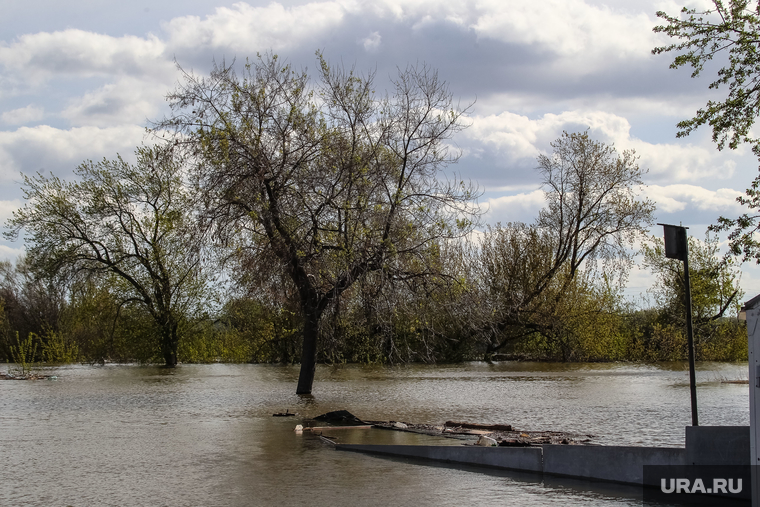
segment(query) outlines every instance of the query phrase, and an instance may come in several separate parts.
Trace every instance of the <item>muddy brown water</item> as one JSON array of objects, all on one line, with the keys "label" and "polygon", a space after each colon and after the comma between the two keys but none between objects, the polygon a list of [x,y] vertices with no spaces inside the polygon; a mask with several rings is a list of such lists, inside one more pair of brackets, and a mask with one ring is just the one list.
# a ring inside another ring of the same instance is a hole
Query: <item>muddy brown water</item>
[{"label": "muddy brown water", "polygon": [[[594,434],[601,444],[683,446],[684,426],[690,424],[688,376],[685,363],[633,364],[560,364],[504,362],[438,366],[418,365],[399,367],[318,366],[313,397],[295,396],[298,367],[263,365],[182,365],[174,370],[132,365],[74,366],[55,369],[58,380],[0,381],[0,505],[59,506],[113,505],[118,506],[250,506],[355,506],[564,505],[568,506],[641,505],[638,489],[517,473],[424,463],[335,451],[309,432],[298,436],[293,429],[302,419],[344,408],[364,419],[440,424],[447,420],[510,424],[524,430],[556,430]],[[747,363],[701,363],[696,366],[701,425],[748,425],[748,385],[722,382],[747,378]],[[429,443],[432,437],[382,430],[344,430],[333,433],[342,442]],[[300,414],[296,417],[271,417],[286,410]]]}]

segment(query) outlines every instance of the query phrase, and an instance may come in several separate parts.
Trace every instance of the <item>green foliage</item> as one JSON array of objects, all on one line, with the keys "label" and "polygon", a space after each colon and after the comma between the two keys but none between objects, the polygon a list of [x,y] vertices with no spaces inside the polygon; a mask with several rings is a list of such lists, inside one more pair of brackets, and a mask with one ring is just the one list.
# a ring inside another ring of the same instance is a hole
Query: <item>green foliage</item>
[{"label": "green foliage", "polygon": [[7,361],[10,359],[11,333],[11,328],[5,308],[5,301],[0,297],[0,360]]},{"label": "green foliage", "polygon": [[[693,118],[679,122],[678,137],[686,136],[705,123],[711,127],[713,140],[721,150],[727,145],[731,150],[743,143],[750,144],[755,154],[760,158],[760,140],[753,135],[752,128],[760,111],[760,53],[757,42],[760,37],[760,4],[746,0],[712,0],[712,8],[701,11],[684,7],[680,16],[671,16],[661,11],[656,15],[667,23],[654,28],[655,32],[666,34],[678,41],[669,45],[653,48],[653,54],[672,52],[677,54],[670,68],[689,66],[693,69],[692,77],[700,76],[707,63],[717,55],[723,55],[728,61],[717,73],[717,79],[710,84],[709,89],[729,88],[725,100],[708,100],[705,107],[698,110]],[[729,231],[730,253],[734,256],[760,263],[760,245],[755,234],[760,228],[760,175],[752,181],[745,195],[736,200],[749,210],[737,218],[720,217],[711,230],[716,232]]]},{"label": "green foliage", "polygon": [[562,137],[551,143],[553,150],[552,156],[540,155],[537,160],[546,198],[546,207],[540,211],[536,224],[552,237],[554,251],[550,275],[561,267],[567,266],[570,280],[583,265],[600,259],[606,262],[608,268],[616,266],[625,272],[630,260],[630,248],[653,221],[654,202],[638,197],[643,183],[635,152],[629,149],[619,154],[613,146],[591,139],[587,133],[563,133]]},{"label": "green foliage", "polygon": [[130,360],[133,356],[125,351],[120,343],[124,320],[120,319],[123,306],[119,301],[117,295],[112,293],[111,286],[114,281],[114,277],[100,277],[87,280],[72,286],[68,304],[61,317],[59,328],[64,333],[71,337],[78,346],[83,359],[93,362],[118,361]]},{"label": "green foliage", "polygon": [[25,230],[29,259],[38,278],[56,281],[63,285],[101,278],[109,293],[123,304],[138,305],[153,319],[162,355],[167,365],[175,365],[180,321],[202,313],[200,308],[205,295],[207,278],[202,268],[202,234],[192,216],[193,202],[184,180],[186,167],[170,147],[137,148],[137,165],[131,165],[121,159],[85,162],[76,169],[79,181],[67,182],[53,176],[24,177],[26,206],[14,213],[8,224],[11,229],[5,236],[15,239],[21,230]]},{"label": "green foliage", "polygon": [[56,331],[48,329],[41,341],[42,341],[42,354],[44,362],[48,364],[63,364],[76,362],[79,357],[79,348],[76,342],[74,342],[70,336],[66,336],[60,331]]},{"label": "green foliage", "polygon": [[[593,360],[603,357],[623,357],[625,352],[620,338],[613,330],[616,325],[612,316],[617,313],[620,297],[617,292],[631,262],[629,248],[652,221],[653,202],[638,199],[642,173],[633,152],[627,151],[619,155],[613,147],[593,140],[585,133],[565,133],[551,145],[554,149],[552,156],[540,155],[538,161],[547,201],[535,224],[508,224],[490,229],[485,233],[469,276],[472,294],[479,293],[471,304],[469,319],[473,324],[474,332],[485,340],[486,357],[493,353],[539,354],[543,357],[567,360]],[[517,349],[530,342],[530,352]],[[598,336],[604,336],[609,343],[601,344]]]},{"label": "green foliage", "polygon": [[222,309],[221,314],[215,326],[216,334],[231,343],[236,343],[247,351],[246,361],[255,362],[276,362],[290,364],[298,361],[300,357],[301,337],[300,320],[296,314],[283,307],[278,307],[268,302],[263,302],[248,298],[238,298],[229,300]]},{"label": "green foliage", "polygon": [[[392,96],[374,96],[373,77],[330,67],[320,54],[319,85],[271,55],[247,64],[241,78],[228,66],[215,67],[208,79],[190,75],[169,98],[175,114],[160,126],[178,133],[171,147],[138,149],[136,166],[118,159],[80,165],[75,183],[40,175],[24,179],[27,204],[13,215],[8,236],[27,233],[29,255],[15,267],[0,262],[0,344],[25,373],[37,362],[108,361],[167,362],[303,362],[299,393],[311,390],[310,361],[380,363],[457,361],[501,357],[566,361],[677,360],[686,357],[679,264],[665,259],[659,242],[645,246],[645,263],[658,277],[654,309],[634,311],[623,301],[621,289],[631,262],[630,246],[652,220],[653,203],[638,196],[643,178],[635,154],[591,139],[587,132],[564,134],[552,144],[554,153],[537,158],[547,204],[533,224],[511,223],[489,228],[476,239],[467,236],[479,218],[469,205],[476,193],[462,182],[438,181],[439,170],[459,155],[447,151],[448,139],[462,128],[467,109],[457,109],[444,83],[427,67],[409,68],[398,75]],[[698,359],[733,360],[746,358],[746,329],[734,316],[740,296],[738,274],[730,261],[717,258],[717,241],[709,236],[704,243],[690,239]],[[724,41],[736,57],[715,85],[729,83],[730,98],[752,101],[756,90],[744,87],[755,61],[739,59],[745,32],[755,31],[756,15],[737,0],[726,9],[716,0],[716,12],[725,18],[715,26],[690,10],[686,21],[659,14],[671,24],[658,30],[688,41],[654,51],[685,51],[673,66],[692,65],[697,75]],[[681,136],[709,121],[717,143],[759,142],[748,136],[757,109],[747,108],[748,124],[735,119],[739,113],[730,102],[712,105],[682,126]],[[239,295],[212,306],[205,231],[211,231],[226,256],[229,279]],[[747,214],[736,221],[721,219],[718,228],[732,228],[732,250],[748,258],[760,250],[749,232],[757,217]],[[760,178],[741,202],[760,211]],[[190,195],[190,175],[201,195]],[[208,230],[196,227],[207,218],[213,222]],[[201,200],[207,205],[202,215],[194,206]],[[716,33],[723,42],[710,46]]]},{"label": "green foliage", "polygon": [[729,241],[730,254],[744,261],[753,260],[760,265],[760,242],[757,238],[757,233],[760,228],[758,221],[760,217],[760,175],[753,180],[744,196],[737,197],[737,201],[750,210],[735,219],[720,217],[717,223],[709,227],[712,232],[729,231],[728,237]]},{"label": "green foliage", "polygon": [[[738,315],[742,293],[739,287],[739,272],[731,259],[718,257],[719,247],[717,238],[708,234],[703,242],[693,237],[688,237],[690,277],[695,351],[697,360],[747,360],[747,339],[745,323],[738,320]],[[658,283],[650,289],[656,303],[655,308],[637,313],[629,320],[630,332],[634,338],[631,358],[642,360],[680,360],[687,357],[686,316],[683,265],[682,261],[665,258],[662,238],[652,238],[643,248],[644,266],[649,268],[656,277]]]},{"label": "green foliage", "polygon": [[559,317],[564,322],[559,327],[561,334],[556,338],[562,346],[562,358],[566,360],[585,361],[595,361],[624,360],[628,359],[628,341],[621,329],[621,317],[624,313],[622,291],[617,287],[603,283],[594,284],[588,279],[583,279],[574,285],[572,294],[563,301],[572,308],[563,308]]},{"label": "green foliage", "polygon": [[[688,356],[686,331],[683,326],[669,321],[660,309],[646,309],[624,315],[625,323],[623,330],[630,343],[627,360],[636,361],[669,361],[686,360]],[[748,356],[747,348],[748,344],[746,326],[744,322],[732,317],[720,319],[714,323],[714,328],[711,334],[696,341],[695,346],[696,359],[700,361],[746,361]]]},{"label": "green foliage", "polygon": [[[693,320],[695,327],[695,333],[708,333],[707,324],[728,315],[738,316],[741,298],[743,294],[739,286],[739,271],[730,259],[718,257],[719,249],[718,238],[708,234],[703,242],[693,237],[688,237],[689,255],[689,267]],[[656,277],[657,283],[650,291],[653,295],[658,306],[663,310],[670,321],[685,324],[685,301],[683,263],[676,259],[665,258],[663,239],[653,237],[648,244],[644,244],[642,249],[644,256],[643,265],[651,270]]]},{"label": "green foliage", "polygon": [[33,333],[29,333],[26,339],[20,340],[18,333],[16,333],[16,345],[11,347],[11,356],[15,367],[15,371],[24,376],[28,376],[32,371],[36,363],[36,358],[38,337]]},{"label": "green foliage", "polygon": [[655,33],[663,33],[679,41],[652,49],[653,54],[672,52],[678,53],[670,67],[675,69],[686,65],[693,69],[692,77],[698,77],[704,69],[705,64],[713,59],[715,55],[726,55],[728,63],[719,70],[717,79],[710,84],[710,89],[716,89],[728,85],[728,95],[724,101],[708,101],[706,107],[699,109],[694,117],[680,122],[678,137],[686,136],[698,127],[707,123],[712,129],[713,140],[721,150],[728,142],[729,148],[734,149],[741,143],[751,143],[756,150],[760,141],[752,136],[751,128],[760,111],[760,88],[756,85],[760,68],[760,54],[757,50],[757,42],[760,31],[760,5],[750,6],[750,0],[712,0],[713,8],[700,11],[684,7],[679,16],[671,16],[660,10],[656,15],[667,23],[654,28]]},{"label": "green foliage", "polygon": [[211,363],[215,362],[234,363],[244,363],[251,362],[253,347],[237,329],[218,329],[208,320],[197,325],[195,330],[187,336],[180,344],[178,351],[179,361],[186,363]]},{"label": "green foliage", "polygon": [[425,251],[438,240],[463,235],[476,223],[479,211],[469,204],[474,194],[466,185],[439,179],[441,169],[459,158],[447,140],[464,128],[462,120],[468,110],[459,108],[436,72],[423,65],[400,70],[389,95],[375,93],[372,74],[363,77],[351,69],[330,66],[320,53],[315,87],[306,72],[298,72],[270,53],[248,62],[239,76],[230,65],[215,66],[208,78],[188,74],[168,99],[175,114],[157,127],[175,131],[177,145],[187,147],[194,157],[200,157],[195,176],[211,215],[215,216],[218,236],[236,248],[241,265],[253,265],[251,258],[273,260],[265,268],[275,277],[285,275],[293,286],[303,345],[298,393],[310,393],[324,312],[358,281],[380,270],[400,276],[423,276],[430,272]]}]

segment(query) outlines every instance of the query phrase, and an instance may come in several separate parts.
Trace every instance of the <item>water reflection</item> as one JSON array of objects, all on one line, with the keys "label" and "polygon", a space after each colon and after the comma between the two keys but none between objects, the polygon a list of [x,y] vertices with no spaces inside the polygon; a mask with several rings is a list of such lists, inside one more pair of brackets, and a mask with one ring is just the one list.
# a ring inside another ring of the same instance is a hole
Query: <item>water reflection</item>
[{"label": "water reflection", "polygon": [[[377,367],[318,367],[313,397],[295,395],[298,366],[248,365],[184,365],[175,369],[138,366],[68,367],[57,369],[58,381],[0,381],[0,447],[4,459],[0,469],[0,505],[366,505],[615,505],[640,505],[639,497],[595,484],[575,484],[543,477],[433,465],[333,451],[312,434],[297,435],[292,429],[299,421],[332,410],[347,409],[363,418],[441,424],[448,419],[507,424],[526,430],[563,430],[597,435],[601,444],[682,446],[684,427],[691,421],[686,363],[626,364],[471,363],[463,365]],[[748,385],[723,383],[719,380],[747,378],[747,364],[698,363],[700,421],[709,425],[748,425]],[[332,431],[343,442],[417,443],[425,437],[381,430]],[[273,418],[273,412],[297,412],[299,417]]]}]

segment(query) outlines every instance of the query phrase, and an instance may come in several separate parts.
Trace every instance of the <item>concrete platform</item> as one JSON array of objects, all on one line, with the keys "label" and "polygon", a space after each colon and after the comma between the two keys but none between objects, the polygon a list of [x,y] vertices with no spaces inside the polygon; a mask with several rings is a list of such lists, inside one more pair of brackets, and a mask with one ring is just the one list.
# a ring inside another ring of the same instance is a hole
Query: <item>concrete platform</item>
[{"label": "concrete platform", "polygon": [[643,465],[750,465],[750,432],[748,426],[732,426],[712,427],[686,427],[685,447],[679,448],[616,446],[546,445],[539,447],[488,447],[464,446],[338,444],[334,447],[339,450],[401,457],[405,457],[554,475],[558,476],[606,481],[624,484],[643,485]]},{"label": "concrete platform", "polygon": [[511,448],[503,447],[453,446],[417,445],[379,445],[357,444],[335,444],[336,449],[341,450],[374,454],[425,459],[450,463],[456,463],[530,472],[542,472],[543,468],[542,459],[542,449],[538,447]]}]

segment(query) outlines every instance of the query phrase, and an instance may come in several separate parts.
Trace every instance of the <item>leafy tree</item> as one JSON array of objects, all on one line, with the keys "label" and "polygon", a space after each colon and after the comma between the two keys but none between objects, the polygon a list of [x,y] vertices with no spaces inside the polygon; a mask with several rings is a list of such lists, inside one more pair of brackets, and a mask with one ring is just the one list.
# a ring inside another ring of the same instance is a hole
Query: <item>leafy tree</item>
[{"label": "leafy tree", "polygon": [[[699,360],[737,360],[746,358],[746,332],[743,324],[737,317],[743,294],[739,286],[740,273],[730,258],[720,257],[718,239],[708,234],[703,242],[689,236],[689,267],[696,355]],[[663,239],[653,238],[643,247],[644,263],[657,277],[657,283],[650,291],[654,297],[655,305],[638,325],[644,359],[667,360],[683,359],[686,355],[687,347],[685,315],[686,315],[683,264],[679,260],[665,258]]]},{"label": "leafy tree", "polygon": [[538,158],[538,169],[541,174],[547,205],[539,214],[537,226],[551,236],[553,249],[552,265],[546,275],[547,280],[561,267],[567,266],[569,279],[573,278],[581,265],[599,260],[608,263],[630,264],[632,244],[651,222],[655,204],[647,199],[639,200],[637,194],[643,184],[641,171],[636,162],[637,158],[633,150],[626,150],[619,156],[615,148],[590,138],[587,133],[565,133],[551,145],[554,151],[551,156],[542,154]]},{"label": "leafy tree", "polygon": [[[487,352],[499,350],[511,341],[535,333],[541,334],[549,341],[562,346],[562,357],[569,358],[570,350],[566,345],[567,329],[562,326],[571,320],[569,312],[581,307],[568,302],[574,293],[586,300],[591,293],[607,294],[606,288],[597,289],[594,280],[609,284],[615,271],[622,277],[629,266],[633,242],[651,224],[654,205],[651,201],[637,199],[637,191],[642,184],[640,169],[631,150],[619,156],[614,148],[589,138],[587,133],[565,133],[552,144],[553,154],[538,156],[538,169],[542,176],[547,205],[540,213],[535,225],[511,224],[488,231],[483,241],[480,262],[485,293],[481,302],[473,306],[487,309],[492,313],[473,320],[483,328],[490,329]],[[596,277],[598,266],[605,266],[605,277]]]},{"label": "leafy tree", "polygon": [[[15,264],[8,261],[0,261],[0,301],[3,305],[8,332],[4,335],[0,334],[0,354],[10,358],[9,346],[15,343],[15,332],[24,340],[32,333],[37,341],[47,336],[49,332],[55,332],[58,328],[61,315],[66,310],[65,290],[61,285],[43,277],[36,276],[28,256],[19,256]],[[43,350],[41,346],[34,349],[39,352]],[[42,360],[41,356],[34,360]]]},{"label": "leafy tree", "polygon": [[760,25],[760,6],[749,0],[728,0],[727,4],[720,0],[711,0],[714,8],[701,11],[684,7],[679,16],[671,16],[660,10],[656,15],[667,23],[653,28],[654,32],[663,33],[680,41],[652,49],[653,54],[672,52],[679,53],[669,67],[675,69],[685,66],[693,68],[692,77],[698,77],[704,69],[704,65],[718,55],[726,55],[728,64],[718,71],[718,78],[709,85],[710,90],[728,85],[728,95],[724,101],[708,101],[705,107],[698,110],[695,117],[679,123],[678,137],[684,137],[706,122],[712,129],[712,138],[722,150],[727,143],[733,150],[741,143],[751,143],[756,150],[760,148],[760,139],[753,138],[750,130],[760,111],[760,87],[758,81],[760,66],[760,56],[757,52],[758,36]]},{"label": "leafy tree", "polygon": [[183,180],[184,165],[171,149],[142,147],[137,150],[137,165],[131,165],[121,159],[82,163],[76,171],[79,182],[66,182],[56,177],[39,175],[24,178],[25,206],[12,214],[6,236],[15,240],[23,228],[26,234],[28,257],[35,271],[50,279],[71,280],[78,278],[96,279],[113,275],[114,291],[123,304],[137,304],[149,314],[158,330],[160,350],[167,366],[176,366],[181,324],[188,316],[198,314],[206,281],[202,268],[201,235],[197,232],[192,214],[192,199]]},{"label": "leafy tree", "polygon": [[[692,302],[693,321],[696,327],[713,322],[727,315],[737,316],[739,310],[742,292],[739,286],[740,273],[730,260],[719,258],[719,247],[717,238],[708,234],[703,242],[693,237],[688,237],[689,249],[689,268]],[[685,313],[685,297],[683,263],[677,259],[665,258],[664,245],[662,238],[652,238],[649,244],[643,246],[644,266],[650,269],[657,278],[657,284],[651,290],[657,304],[667,315],[667,321],[684,323]]]},{"label": "leafy tree", "polygon": [[462,128],[461,118],[467,112],[454,103],[445,83],[428,67],[411,67],[400,72],[390,95],[375,93],[372,75],[361,77],[352,70],[330,67],[321,56],[317,82],[313,84],[305,72],[297,73],[275,56],[267,55],[247,64],[240,78],[230,65],[216,66],[208,78],[186,74],[184,81],[168,98],[175,114],[157,126],[177,131],[176,141],[198,157],[197,179],[219,238],[241,252],[267,256],[291,280],[297,294],[303,325],[303,345],[297,393],[311,393],[314,378],[320,324],[324,313],[351,285],[373,272],[383,271],[389,277],[425,276],[430,270],[424,252],[433,242],[469,231],[474,212],[466,213],[474,194],[464,183],[439,180],[440,169],[459,158],[445,143]]},{"label": "leafy tree", "polygon": [[[678,41],[665,46],[656,47],[651,52],[658,54],[671,52],[677,54],[670,67],[675,69],[685,66],[692,67],[692,77],[697,77],[703,72],[705,64],[717,56],[724,58],[726,63],[717,73],[717,78],[709,85],[710,89],[728,88],[726,96],[723,100],[709,100],[704,108],[700,108],[693,118],[678,122],[678,137],[686,136],[706,123],[712,128],[712,138],[719,150],[727,146],[733,150],[743,143],[750,144],[755,154],[760,158],[760,139],[754,137],[751,129],[760,111],[760,54],[757,49],[760,38],[760,3],[748,0],[712,0],[713,8],[701,10],[683,8],[679,16],[672,16],[660,11],[656,15],[667,23],[656,27],[655,32],[665,34]],[[760,244],[754,236],[760,226],[760,175],[754,179],[745,196],[736,199],[749,210],[736,219],[720,217],[717,224],[710,228],[714,231],[730,231],[729,236],[731,253],[746,260],[754,259],[760,264]]]}]

